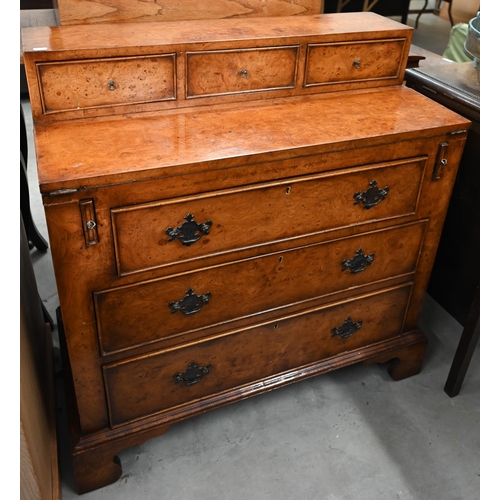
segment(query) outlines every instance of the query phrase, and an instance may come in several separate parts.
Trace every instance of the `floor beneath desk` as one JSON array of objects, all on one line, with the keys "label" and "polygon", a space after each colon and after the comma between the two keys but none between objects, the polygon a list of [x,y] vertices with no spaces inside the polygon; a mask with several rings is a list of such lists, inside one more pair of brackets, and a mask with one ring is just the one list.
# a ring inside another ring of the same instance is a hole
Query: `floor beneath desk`
[{"label": "floor beneath desk", "polygon": [[[480,394],[479,368],[480,348],[476,349],[459,395],[452,399],[447,396],[443,389],[462,330],[461,326],[428,296],[420,326],[430,340],[422,374],[399,382],[392,381],[383,366],[352,366],[225,407],[174,425],[165,435],[119,454],[123,468],[123,476],[117,483],[80,497],[75,493],[69,457],[61,372],[56,374],[62,500],[81,498],[88,500],[192,500],[197,497],[206,500],[315,500],[377,500],[394,499],[417,500],[479,500]],[[47,309],[54,319],[58,302],[50,252],[42,253],[34,249],[32,255],[40,294]],[[448,23],[435,16],[427,13],[421,17],[414,43],[423,37],[427,42],[422,47],[440,53],[446,46]],[[48,235],[36,181],[33,150],[31,145],[28,165],[33,217],[42,235]],[[425,33],[440,33],[435,45]],[[28,117],[28,133],[32,141],[32,128]],[[409,15],[409,24],[413,26],[416,15]],[[53,335],[57,349],[57,331]]]}]

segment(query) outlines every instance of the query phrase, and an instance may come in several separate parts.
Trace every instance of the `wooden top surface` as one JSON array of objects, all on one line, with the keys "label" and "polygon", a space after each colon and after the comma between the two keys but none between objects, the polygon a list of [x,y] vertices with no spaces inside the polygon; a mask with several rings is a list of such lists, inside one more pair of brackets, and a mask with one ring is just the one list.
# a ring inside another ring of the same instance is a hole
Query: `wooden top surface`
[{"label": "wooden top surface", "polygon": [[86,0],[58,0],[57,5],[61,25],[121,22],[147,22],[229,18],[245,17],[282,16],[317,14],[323,11],[323,0],[212,0],[201,2],[197,0]]},{"label": "wooden top surface", "polygon": [[429,135],[435,135],[469,127],[469,121],[411,89],[399,85],[373,90],[324,94],[176,110],[168,112],[144,113],[103,118],[36,124],[35,137],[40,184],[42,193],[61,189],[100,186],[197,171],[285,158],[319,152],[349,149],[356,141],[356,147],[368,146]]},{"label": "wooden top surface", "polygon": [[353,12],[355,13],[327,14],[305,16],[226,19],[182,21],[175,22],[131,23],[35,27],[22,28],[22,46],[25,53],[36,52],[40,54],[53,51],[94,51],[100,49],[132,48],[193,43],[248,41],[271,39],[282,39],[285,44],[286,40],[306,35],[346,34],[357,33],[359,39],[370,38],[375,31],[395,30],[392,36],[398,36],[398,32],[406,34],[414,29],[390,19],[368,12]]}]

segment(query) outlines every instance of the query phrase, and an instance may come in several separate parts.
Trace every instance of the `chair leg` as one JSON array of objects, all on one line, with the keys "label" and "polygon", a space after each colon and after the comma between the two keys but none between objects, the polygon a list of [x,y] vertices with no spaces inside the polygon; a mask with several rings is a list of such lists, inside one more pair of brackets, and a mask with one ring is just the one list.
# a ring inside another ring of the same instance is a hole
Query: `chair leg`
[{"label": "chair leg", "polygon": [[479,286],[478,285],[459,343],[449,373],[444,389],[447,394],[451,397],[455,397],[459,393],[468,368],[473,354],[479,339],[479,328],[477,328],[480,312]]},{"label": "chair leg", "polygon": [[30,250],[34,245],[40,252],[45,252],[48,248],[48,243],[39,232],[33,220],[31,212],[29,194],[29,190],[26,167],[25,159],[21,153],[20,164],[20,186],[21,194],[20,198],[21,206],[21,213],[25,225],[28,241],[30,245]]},{"label": "chair leg", "polygon": [[453,0],[447,0],[448,2],[448,13],[451,25],[453,27],[455,23],[454,22],[453,20],[451,11]]},{"label": "chair leg", "polygon": [[20,115],[20,151],[21,155],[20,190],[21,211],[25,227],[30,251],[34,246],[40,251],[45,252],[48,248],[48,244],[36,227],[31,214],[29,189],[27,169],[28,153],[28,141],[26,129],[26,124],[23,109],[21,104]]},{"label": "chair leg", "polygon": [[417,16],[415,24],[415,29],[418,29],[418,26],[419,20],[421,16],[425,11],[427,7],[428,3],[428,0],[425,0],[425,3],[423,7]]}]

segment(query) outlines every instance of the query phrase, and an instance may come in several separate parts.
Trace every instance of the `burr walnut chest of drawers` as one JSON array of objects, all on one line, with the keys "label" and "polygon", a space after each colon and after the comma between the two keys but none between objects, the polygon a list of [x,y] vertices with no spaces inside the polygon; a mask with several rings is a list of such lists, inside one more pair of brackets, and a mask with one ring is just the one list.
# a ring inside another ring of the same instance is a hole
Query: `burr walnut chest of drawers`
[{"label": "burr walnut chest of drawers", "polygon": [[358,362],[388,363],[391,376],[397,380],[419,373],[427,342],[417,323],[468,128],[470,122],[402,84],[413,29],[369,12],[296,17],[36,28],[23,30],[23,48],[35,128],[36,156],[60,302],[60,329],[71,399],[72,454],[76,478],[82,493],[119,479],[122,470],[115,454],[165,431],[173,422],[300,380]]}]

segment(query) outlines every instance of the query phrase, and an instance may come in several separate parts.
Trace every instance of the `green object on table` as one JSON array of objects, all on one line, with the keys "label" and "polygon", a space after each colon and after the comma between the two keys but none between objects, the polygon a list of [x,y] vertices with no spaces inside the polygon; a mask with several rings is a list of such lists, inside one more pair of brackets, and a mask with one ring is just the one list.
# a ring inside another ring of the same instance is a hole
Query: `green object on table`
[{"label": "green object on table", "polygon": [[464,51],[464,44],[466,40],[468,32],[468,24],[464,23],[459,23],[454,26],[451,30],[448,45],[446,49],[443,54],[443,57],[452,61],[457,62],[467,62],[471,60],[468,58]]}]

